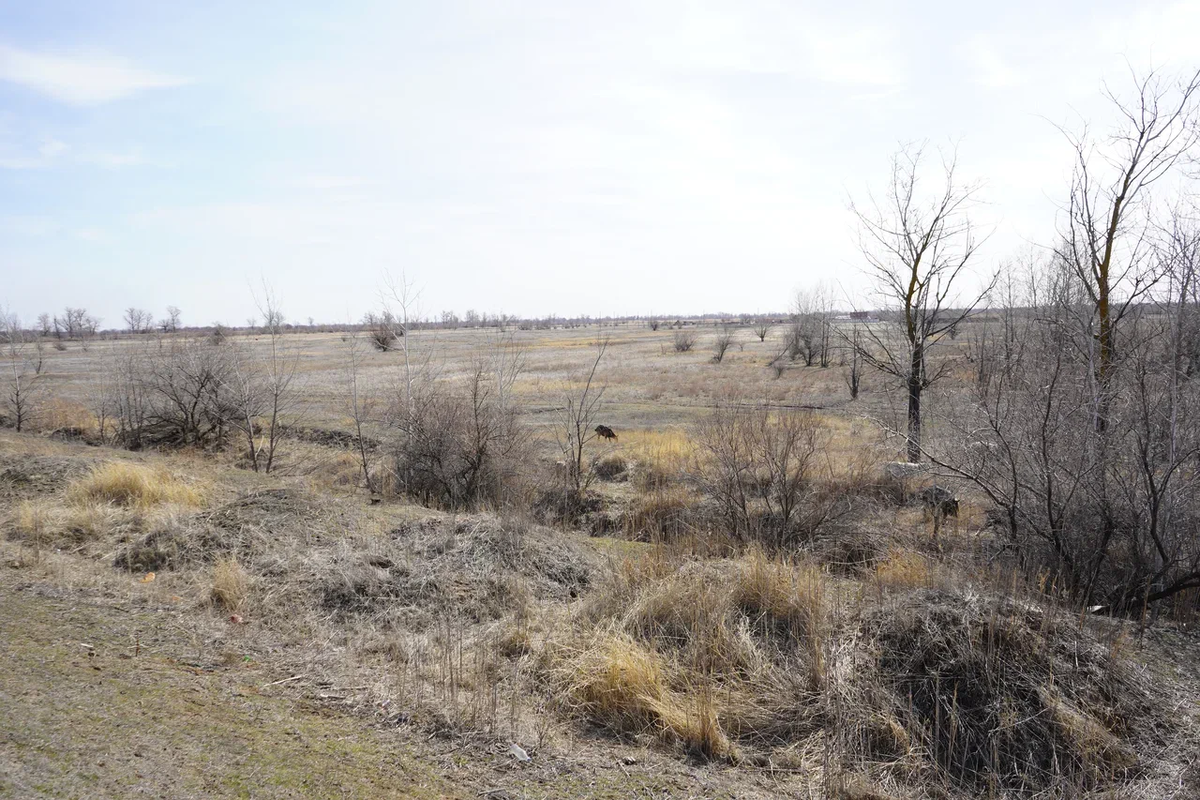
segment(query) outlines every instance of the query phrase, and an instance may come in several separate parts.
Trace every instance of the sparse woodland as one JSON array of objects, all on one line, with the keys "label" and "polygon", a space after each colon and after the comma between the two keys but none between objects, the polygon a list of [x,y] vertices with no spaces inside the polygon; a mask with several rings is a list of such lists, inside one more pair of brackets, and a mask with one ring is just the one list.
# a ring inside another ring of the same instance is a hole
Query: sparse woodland
[{"label": "sparse woodland", "polygon": [[[116,332],[74,306],[31,325],[4,313],[0,413],[0,553],[27,581],[188,606],[198,664],[230,647],[229,618],[256,628],[246,659],[271,660],[297,691],[337,685],[339,708],[422,739],[444,735],[479,753],[495,742],[517,742],[540,764],[622,763],[626,778],[648,758],[704,770],[709,793],[753,797],[1200,797],[1200,639],[1200,243],[1200,75],[1150,74],[1111,95],[1111,118],[1063,135],[1074,173],[1061,193],[1057,239],[1008,262],[986,253],[972,216],[983,188],[961,183],[956,152],[931,145],[902,147],[874,192],[853,197],[865,272],[876,294],[859,308],[825,284],[780,301],[788,313],[735,319],[535,320],[425,312],[409,280],[385,281],[379,306],[355,326],[288,326],[282,296],[262,286],[252,326],[187,328],[175,306],[162,317],[130,306]],[[937,485],[955,502],[922,503],[920,492]]]}]

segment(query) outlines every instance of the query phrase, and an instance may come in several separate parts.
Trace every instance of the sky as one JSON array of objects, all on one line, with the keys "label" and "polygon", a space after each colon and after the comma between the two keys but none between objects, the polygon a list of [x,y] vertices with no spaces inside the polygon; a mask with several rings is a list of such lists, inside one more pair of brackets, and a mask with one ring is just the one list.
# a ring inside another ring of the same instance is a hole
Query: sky
[{"label": "sky", "polygon": [[906,141],[957,149],[962,179],[982,182],[973,221],[991,235],[977,257],[981,272],[1051,239],[1071,168],[1071,150],[1057,126],[1105,128],[1116,121],[1101,88],[1129,89],[1129,69],[1179,71],[1200,66],[1200,2],[825,3],[769,2],[347,2],[0,2],[0,303],[29,322],[40,312],[81,305],[117,328],[124,308],[181,307],[185,324],[242,324],[255,313],[254,288],[269,283],[289,320],[348,321],[377,306],[384,277],[404,275],[418,289],[423,312],[478,310],[531,317],[785,311],[795,290],[825,280],[850,304],[866,293],[851,203],[885,188],[891,155]]}]

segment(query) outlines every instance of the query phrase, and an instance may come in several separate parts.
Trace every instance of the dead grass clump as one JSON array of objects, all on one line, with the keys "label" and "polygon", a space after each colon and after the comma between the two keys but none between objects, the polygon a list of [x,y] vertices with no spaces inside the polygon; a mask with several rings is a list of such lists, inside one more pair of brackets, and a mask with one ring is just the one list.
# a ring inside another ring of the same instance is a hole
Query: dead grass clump
[{"label": "dead grass clump", "polygon": [[694,528],[698,499],[687,487],[674,486],[657,489],[636,497],[625,513],[623,523],[625,534],[631,539],[643,541],[670,541],[687,533]]},{"label": "dead grass clump", "polygon": [[[623,626],[628,633],[671,656],[674,664],[693,675],[733,675],[746,674],[760,666],[764,660],[745,629],[744,622],[735,613],[728,582],[720,575],[697,564],[673,576],[646,586],[624,615]],[[691,683],[694,679],[681,677],[679,681]]]},{"label": "dead grass clump", "polygon": [[682,429],[670,428],[663,430],[628,431],[625,435],[626,445],[632,453],[634,483],[643,492],[657,491],[677,483],[686,475],[695,458],[695,445]]},{"label": "dead grass clump", "polygon": [[60,398],[51,398],[38,410],[37,421],[39,430],[50,433],[54,438],[65,439],[90,439],[94,437],[98,428],[97,418],[87,407],[80,403]]},{"label": "dead grass clump", "polygon": [[1068,789],[1074,793],[1113,787],[1137,775],[1142,756],[1152,758],[1175,725],[1144,672],[1135,662],[1118,657],[1068,615],[1060,622],[1052,612],[1014,599],[989,599],[962,592],[923,591],[911,595],[901,608],[877,612],[865,627],[880,655],[878,682],[892,692],[892,708],[880,710],[894,717],[924,751],[941,776],[964,789],[1022,793]]},{"label": "dead grass clump", "polygon": [[888,553],[886,558],[876,564],[874,576],[877,582],[882,586],[894,589],[924,588],[931,586],[933,569],[927,557],[908,549],[894,547]]},{"label": "dead grass clump", "polygon": [[193,486],[183,483],[165,469],[154,469],[129,462],[115,461],[105,463],[93,468],[89,474],[72,485],[67,493],[72,501],[79,504],[94,503],[108,503],[124,507],[149,508],[169,503],[190,506],[200,506],[203,500],[202,494]]},{"label": "dead grass clump", "polygon": [[568,708],[582,714],[599,725],[620,733],[653,733],[668,739],[676,739],[690,752],[709,759],[728,758],[734,755],[734,748],[719,724],[716,707],[709,692],[704,689],[684,696],[671,691],[666,684],[662,659],[627,635],[608,632],[598,636],[585,647],[563,662],[558,674],[564,688],[563,699]]},{"label": "dead grass clump", "polygon": [[593,466],[593,472],[599,479],[611,481],[622,479],[627,475],[628,465],[625,458],[620,453],[610,453],[597,460]]},{"label": "dead grass clump", "polygon": [[249,575],[235,557],[220,558],[213,566],[212,573],[211,599],[216,606],[232,613],[242,611],[249,596]]},{"label": "dead grass clump", "polygon": [[824,612],[824,579],[819,569],[811,564],[794,564],[768,557],[762,550],[755,548],[749,551],[735,577],[734,600],[741,610],[754,621],[792,639],[820,637]]}]

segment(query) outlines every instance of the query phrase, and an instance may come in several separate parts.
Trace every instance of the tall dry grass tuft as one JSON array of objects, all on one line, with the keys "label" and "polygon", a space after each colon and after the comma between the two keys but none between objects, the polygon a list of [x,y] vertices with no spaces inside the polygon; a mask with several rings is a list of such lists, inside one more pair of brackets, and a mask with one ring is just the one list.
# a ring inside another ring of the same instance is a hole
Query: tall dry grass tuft
[{"label": "tall dry grass tuft", "polygon": [[601,633],[559,664],[558,671],[565,690],[563,696],[568,707],[615,731],[627,733],[653,733],[669,739],[675,738],[692,753],[709,759],[728,758],[734,755],[733,745],[721,728],[711,693],[706,690],[681,695],[668,689],[663,661],[657,654],[641,645],[628,635],[609,631]]},{"label": "tall dry grass tuft", "polygon": [[113,461],[97,466],[86,476],[74,483],[68,490],[69,499],[75,504],[104,503],[125,507],[146,509],[165,504],[200,506],[203,501],[203,494],[194,486],[184,483],[163,468],[153,469],[125,461]]},{"label": "tall dry grass tuft", "polygon": [[243,610],[249,595],[249,577],[245,569],[234,557],[216,560],[212,570],[212,578],[211,599],[215,605],[234,614]]}]

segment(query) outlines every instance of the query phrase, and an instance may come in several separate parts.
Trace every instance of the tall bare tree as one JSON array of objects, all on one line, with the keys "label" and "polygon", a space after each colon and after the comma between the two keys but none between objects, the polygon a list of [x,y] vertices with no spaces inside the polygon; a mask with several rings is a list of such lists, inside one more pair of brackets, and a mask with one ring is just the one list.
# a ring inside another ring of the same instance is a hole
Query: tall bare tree
[{"label": "tall bare tree", "polygon": [[1115,366],[1120,322],[1160,277],[1151,258],[1148,215],[1137,213],[1144,207],[1151,187],[1170,173],[1186,157],[1200,135],[1200,70],[1171,81],[1154,71],[1143,77],[1133,76],[1134,91],[1127,100],[1105,87],[1105,94],[1116,109],[1119,122],[1112,132],[1097,139],[1085,128],[1079,133],[1064,132],[1073,150],[1075,165],[1062,227],[1059,256],[1070,266],[1086,291],[1093,312],[1085,321],[1094,339],[1093,373],[1096,383],[1095,426],[1103,431],[1112,399],[1111,375]]},{"label": "tall bare tree", "polygon": [[978,186],[961,184],[956,177],[956,153],[941,154],[940,184],[927,193],[921,183],[925,146],[905,146],[893,158],[890,178],[883,199],[872,197],[866,205],[851,204],[860,224],[860,247],[866,263],[866,272],[882,302],[899,320],[886,331],[867,325],[857,349],[867,364],[902,381],[907,391],[907,459],[914,464],[921,459],[922,399],[925,390],[947,374],[950,365],[944,362],[931,367],[930,356],[942,336],[973,313],[994,282],[994,278],[964,300],[960,293],[979,243],[968,215]]}]

